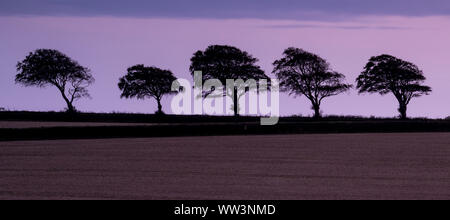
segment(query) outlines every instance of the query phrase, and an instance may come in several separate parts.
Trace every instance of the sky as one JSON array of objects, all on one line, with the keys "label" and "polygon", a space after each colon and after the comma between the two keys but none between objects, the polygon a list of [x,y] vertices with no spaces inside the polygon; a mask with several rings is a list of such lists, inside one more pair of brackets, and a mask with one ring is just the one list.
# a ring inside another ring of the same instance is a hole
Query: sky
[{"label": "sky", "polygon": [[[90,112],[127,112],[154,113],[157,104],[152,100],[120,100],[120,92],[117,87],[118,79],[125,74],[128,67],[139,63],[171,70],[177,77],[191,80],[189,69],[190,59],[197,50],[203,50],[210,44],[225,44],[235,46],[247,51],[260,60],[258,64],[272,77],[273,61],[280,58],[284,49],[293,46],[316,53],[329,61],[333,69],[346,75],[348,82],[353,84],[370,57],[387,53],[417,64],[424,72],[427,79],[426,83],[433,88],[433,94],[413,100],[409,107],[409,114],[414,117],[444,118],[450,115],[450,103],[448,98],[450,94],[448,65],[450,60],[450,1],[436,0],[390,0],[367,1],[347,0],[318,0],[314,1],[286,0],[231,0],[227,1],[185,0],[130,0],[126,1],[80,0],[0,0],[0,107],[12,110],[59,111],[64,109],[65,103],[54,88],[27,88],[14,84],[15,65],[31,51],[41,48],[58,49],[92,70],[97,82],[89,89],[93,99],[80,100],[75,104],[79,110]],[[392,117],[397,115],[397,102],[392,95],[360,95],[355,90],[325,100],[322,110],[327,115],[352,115]],[[303,97],[291,97],[281,94],[281,115],[311,115],[310,103]],[[170,114],[170,96],[164,100],[164,110]]]}]

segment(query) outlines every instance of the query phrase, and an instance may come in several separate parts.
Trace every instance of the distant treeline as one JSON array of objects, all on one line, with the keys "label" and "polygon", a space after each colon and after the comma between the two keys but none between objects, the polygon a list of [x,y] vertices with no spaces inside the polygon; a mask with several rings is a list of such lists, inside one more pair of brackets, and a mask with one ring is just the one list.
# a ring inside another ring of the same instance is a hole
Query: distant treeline
[{"label": "distant treeline", "polygon": [[[314,118],[321,118],[321,105],[325,99],[345,92],[353,88],[352,84],[345,83],[345,75],[332,69],[327,61],[315,54],[296,48],[287,48],[281,58],[273,62],[274,68],[272,72],[279,80],[281,91],[297,96],[304,96],[309,100],[314,111]],[[29,54],[23,61],[17,63],[16,83],[26,86],[36,86],[40,87],[53,86],[57,88],[67,105],[67,112],[72,113],[77,112],[73,102],[82,98],[90,96],[87,88],[95,81],[90,69],[81,65],[66,55],[56,50],[44,49],[39,49]],[[389,55],[371,57],[356,81],[356,89],[361,93],[378,93],[382,95],[393,94],[398,101],[399,105],[398,109],[401,119],[406,119],[408,106],[412,99],[423,95],[427,95],[433,90],[424,84],[426,79],[422,71],[414,64]],[[197,51],[191,59],[190,71],[193,76],[196,71],[202,71],[203,81],[217,79],[225,85],[227,79],[240,79],[244,81],[253,80],[270,79],[257,64],[258,60],[247,52],[231,46],[213,45],[202,51]],[[118,86],[122,93],[121,98],[136,98],[141,99],[152,98],[156,100],[158,105],[157,115],[163,115],[161,100],[163,96],[178,93],[171,90],[172,83],[177,79],[170,70],[164,70],[157,67],[148,67],[141,64],[130,67],[123,77],[119,79]],[[233,109],[236,117],[239,113],[239,96],[236,84],[234,88],[224,87],[215,89],[223,92],[223,96],[230,96],[234,101]],[[250,90],[245,88],[244,93]]]},{"label": "distant treeline", "polygon": [[[345,133],[379,133],[402,132],[450,132],[450,120],[426,120],[422,119],[408,120],[384,119],[369,119],[349,117],[328,117],[317,121],[312,118],[293,117],[281,118],[279,124],[272,126],[260,126],[258,117],[227,117],[205,116],[166,116],[135,114],[93,114],[81,113],[68,119],[69,114],[63,113],[4,112],[0,116],[0,120],[9,119],[33,120],[42,121],[46,120],[54,121],[129,122],[127,123],[138,122],[143,124],[121,126],[113,124],[108,126],[102,125],[98,126],[92,125],[85,127],[68,127],[52,125],[56,127],[11,129],[7,128],[0,128],[0,141],[23,140],[81,139],[116,138],[167,137],[198,136],[231,135],[270,135],[293,134],[322,134]],[[144,124],[157,122],[157,124]]]},{"label": "distant treeline", "polygon": [[[174,123],[195,124],[216,123],[214,124],[227,123],[260,123],[260,117],[252,116],[243,116],[239,117],[229,116],[188,115],[163,115],[151,114],[129,113],[86,113],[80,112],[76,114],[68,114],[65,112],[39,112],[17,111],[4,111],[0,113],[0,121],[24,121],[47,122],[77,122],[110,123],[146,123],[151,124],[155,123],[170,124]],[[381,122],[398,121],[394,118],[371,117],[353,116],[328,116],[320,118],[320,122],[324,123],[331,122],[365,122],[369,121],[374,122]],[[316,122],[318,121],[312,117],[296,116],[280,117],[280,123]],[[408,121],[422,121],[427,122],[448,121],[450,118],[444,120],[440,119],[413,118]]]}]

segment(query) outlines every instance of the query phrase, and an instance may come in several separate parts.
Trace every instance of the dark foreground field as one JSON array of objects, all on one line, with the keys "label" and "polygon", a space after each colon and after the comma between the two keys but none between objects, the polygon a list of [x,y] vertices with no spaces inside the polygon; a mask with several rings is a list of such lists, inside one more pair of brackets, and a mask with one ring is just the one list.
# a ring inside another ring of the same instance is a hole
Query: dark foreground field
[{"label": "dark foreground field", "polygon": [[151,138],[147,139],[114,139],[0,142],[0,199],[450,199],[450,133],[417,133],[413,134],[351,134],[254,136]]}]

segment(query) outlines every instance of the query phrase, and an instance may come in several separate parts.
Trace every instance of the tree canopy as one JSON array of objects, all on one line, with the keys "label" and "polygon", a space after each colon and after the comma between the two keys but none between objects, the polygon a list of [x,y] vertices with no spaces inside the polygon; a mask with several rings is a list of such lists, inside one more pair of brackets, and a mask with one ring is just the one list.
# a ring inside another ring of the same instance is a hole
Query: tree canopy
[{"label": "tree canopy", "polygon": [[[258,65],[256,64],[259,60],[248,53],[232,46],[220,45],[211,45],[204,51],[197,51],[191,59],[190,71],[193,76],[196,71],[202,71],[202,80],[204,82],[210,79],[218,79],[224,86],[223,90],[225,96],[227,95],[233,98],[234,102],[234,109],[235,115],[239,115],[239,106],[238,108],[239,99],[249,91],[248,86],[250,85],[241,85],[240,87],[246,87],[245,89],[239,87],[239,85],[235,85],[231,92],[225,87],[227,79],[236,80],[240,79],[246,82],[249,80],[254,80],[258,83],[260,79],[265,79],[269,81],[270,79]],[[238,94],[240,90],[242,93]]]},{"label": "tree canopy", "polygon": [[177,80],[177,79],[170,70],[163,70],[159,68],[155,67],[147,67],[143,65],[136,65],[127,69],[127,73],[124,77],[120,78],[118,86],[121,91],[122,91],[121,98],[135,98],[140,99],[153,98],[157,101],[158,107],[158,114],[163,114],[161,101],[164,95],[173,94],[172,87],[172,83]]},{"label": "tree canopy", "polygon": [[407,107],[413,98],[429,94],[433,90],[428,86],[423,85],[426,79],[422,71],[414,64],[400,59],[390,55],[382,55],[380,56],[372,57],[364,68],[364,70],[357,79],[357,88],[359,89],[359,93],[380,93],[381,95],[385,95],[391,93],[395,96],[399,103],[399,110],[402,119],[407,119]]},{"label": "tree canopy", "polygon": [[44,49],[40,49],[31,53],[21,62],[17,63],[17,73],[15,81],[19,84],[26,86],[32,86],[45,87],[50,85],[54,86],[59,90],[67,105],[67,110],[70,112],[76,112],[73,102],[84,97],[90,97],[87,87],[93,83],[94,79],[89,69],[80,65],[75,61],[66,55],[56,50]]},{"label": "tree canopy", "polygon": [[330,64],[324,59],[315,54],[296,48],[291,47],[285,50],[282,58],[274,62],[274,68],[273,73],[276,75],[280,82],[281,91],[288,92],[292,95],[300,96],[303,95],[309,99],[312,104],[312,108],[315,112],[315,117],[317,118],[321,117],[320,107],[324,99],[328,97],[334,96],[347,91],[352,87],[352,85],[343,83],[346,77],[342,74],[334,71],[330,68]]}]

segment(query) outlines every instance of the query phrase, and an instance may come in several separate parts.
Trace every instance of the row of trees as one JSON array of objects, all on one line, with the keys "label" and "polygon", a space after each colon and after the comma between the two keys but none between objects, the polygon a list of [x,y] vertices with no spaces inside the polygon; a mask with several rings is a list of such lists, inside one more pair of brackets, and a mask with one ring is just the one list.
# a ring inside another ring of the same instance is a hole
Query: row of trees
[{"label": "row of trees", "polygon": [[[273,74],[279,79],[281,90],[295,96],[304,96],[310,100],[316,118],[321,117],[321,105],[324,99],[343,93],[351,89],[353,85],[345,83],[345,76],[341,73],[334,71],[326,60],[317,55],[298,48],[289,48],[284,51],[282,58],[273,63],[274,67]],[[84,97],[89,97],[87,87],[95,81],[90,70],[57,50],[39,49],[29,54],[23,61],[18,63],[17,68],[16,82],[25,86],[32,86],[45,87],[50,85],[56,87],[67,104],[67,110],[75,113],[74,101]],[[379,93],[383,95],[391,93],[396,97],[399,103],[399,111],[402,119],[407,119],[407,107],[413,98],[431,93],[431,88],[422,84],[426,79],[422,71],[414,64],[389,55],[382,55],[371,58],[356,81],[359,93]],[[203,81],[211,79],[218,79],[225,85],[227,79],[257,80],[269,78],[257,64],[258,60],[248,53],[233,46],[211,45],[204,51],[197,51],[191,59],[190,71],[193,76],[195,71],[203,71]],[[142,64],[128,68],[126,75],[119,79],[118,87],[122,92],[121,98],[136,98],[140,99],[153,98],[158,102],[158,114],[163,114],[161,101],[163,96],[175,93],[171,89],[171,84],[177,79],[172,72],[155,67],[147,67]],[[223,90],[223,96],[231,95],[234,101],[234,111],[237,116],[240,108],[238,106],[239,100],[248,90],[243,90],[244,94],[238,94],[238,88],[224,88],[214,88]]]}]

